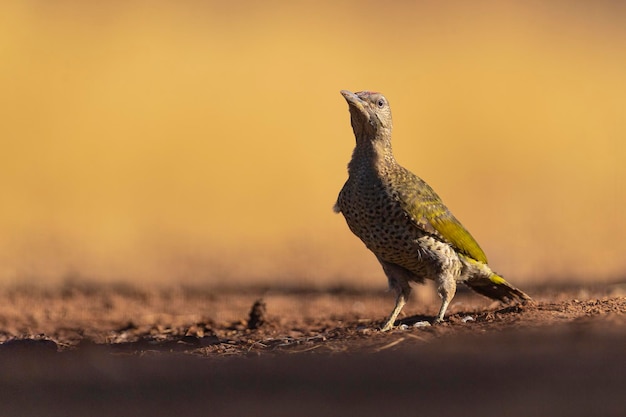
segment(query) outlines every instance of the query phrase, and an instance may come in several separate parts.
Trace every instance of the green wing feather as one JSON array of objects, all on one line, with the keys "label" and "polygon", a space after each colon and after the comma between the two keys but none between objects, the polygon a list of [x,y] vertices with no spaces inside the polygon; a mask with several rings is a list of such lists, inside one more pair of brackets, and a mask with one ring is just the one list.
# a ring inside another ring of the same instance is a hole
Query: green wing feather
[{"label": "green wing feather", "polygon": [[487,257],[474,238],[453,215],[444,204],[441,199],[429,185],[421,179],[405,170],[404,183],[400,189],[407,190],[406,194],[399,196],[404,208],[417,224],[417,226],[428,232],[439,236],[450,244],[459,252],[482,263],[487,263]]}]

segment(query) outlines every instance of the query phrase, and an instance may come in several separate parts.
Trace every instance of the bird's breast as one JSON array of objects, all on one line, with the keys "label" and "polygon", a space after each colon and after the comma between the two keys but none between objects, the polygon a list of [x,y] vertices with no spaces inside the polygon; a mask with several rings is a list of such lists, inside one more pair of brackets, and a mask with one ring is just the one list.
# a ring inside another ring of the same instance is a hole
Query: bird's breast
[{"label": "bird's breast", "polygon": [[451,246],[418,226],[404,209],[394,188],[382,179],[373,179],[349,178],[340,193],[337,204],[350,229],[378,258],[401,266],[419,276],[428,277],[433,276],[451,263],[459,264],[458,257]]},{"label": "bird's breast", "polygon": [[383,181],[377,179],[369,180],[349,179],[339,195],[338,205],[351,231],[363,241],[367,247],[379,256],[387,252],[408,251],[414,251],[413,246],[416,239],[424,235],[413,223],[393,194]]}]

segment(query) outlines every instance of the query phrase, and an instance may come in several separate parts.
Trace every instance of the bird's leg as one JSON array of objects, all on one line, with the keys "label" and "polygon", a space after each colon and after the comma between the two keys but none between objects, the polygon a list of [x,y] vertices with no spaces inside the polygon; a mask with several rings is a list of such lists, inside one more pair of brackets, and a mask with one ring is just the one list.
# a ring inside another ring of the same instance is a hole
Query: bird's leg
[{"label": "bird's leg", "polygon": [[453,276],[444,274],[436,280],[438,286],[437,291],[441,298],[442,302],[439,312],[433,323],[433,324],[442,323],[444,320],[444,316],[447,309],[456,292],[456,281]]},{"label": "bird's leg", "polygon": [[410,294],[411,289],[407,282],[406,285],[401,287],[396,287],[397,295],[396,302],[395,306],[388,319],[381,329],[383,332],[391,330],[393,327],[396,319],[399,314],[406,303]]}]

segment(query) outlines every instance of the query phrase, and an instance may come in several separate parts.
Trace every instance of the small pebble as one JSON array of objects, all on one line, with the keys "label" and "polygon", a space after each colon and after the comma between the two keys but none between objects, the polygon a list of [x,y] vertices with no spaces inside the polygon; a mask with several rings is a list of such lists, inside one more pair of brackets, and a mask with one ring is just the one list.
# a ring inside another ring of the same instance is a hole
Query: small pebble
[{"label": "small pebble", "polygon": [[471,322],[469,321],[474,321],[475,319],[471,316],[468,315],[468,316],[463,317],[461,321],[464,323]]},{"label": "small pebble", "polygon": [[414,329],[415,328],[420,328],[427,327],[431,326],[430,322],[426,321],[420,321],[413,324]]},{"label": "small pebble", "polygon": [[399,330],[406,330],[408,329],[408,325],[404,324],[400,324],[402,325],[398,326]]}]

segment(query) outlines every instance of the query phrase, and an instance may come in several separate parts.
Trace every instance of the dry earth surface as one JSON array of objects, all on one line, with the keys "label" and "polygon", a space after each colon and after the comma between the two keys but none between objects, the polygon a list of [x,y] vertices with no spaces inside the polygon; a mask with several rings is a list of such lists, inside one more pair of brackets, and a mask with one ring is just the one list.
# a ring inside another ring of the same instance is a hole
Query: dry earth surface
[{"label": "dry earth surface", "polygon": [[405,315],[392,332],[382,333],[377,330],[393,305],[393,295],[382,291],[341,288],[322,290],[259,288],[254,289],[185,287],[144,288],[122,285],[68,283],[57,287],[15,286],[2,289],[0,299],[0,416],[86,416],[257,415],[277,416],[298,415],[552,416],[626,416],[626,283],[597,286],[526,288],[536,301],[522,305],[504,306],[466,292],[458,293],[449,311],[449,321],[436,327],[424,324],[437,312],[438,300],[418,295],[405,306]]}]

